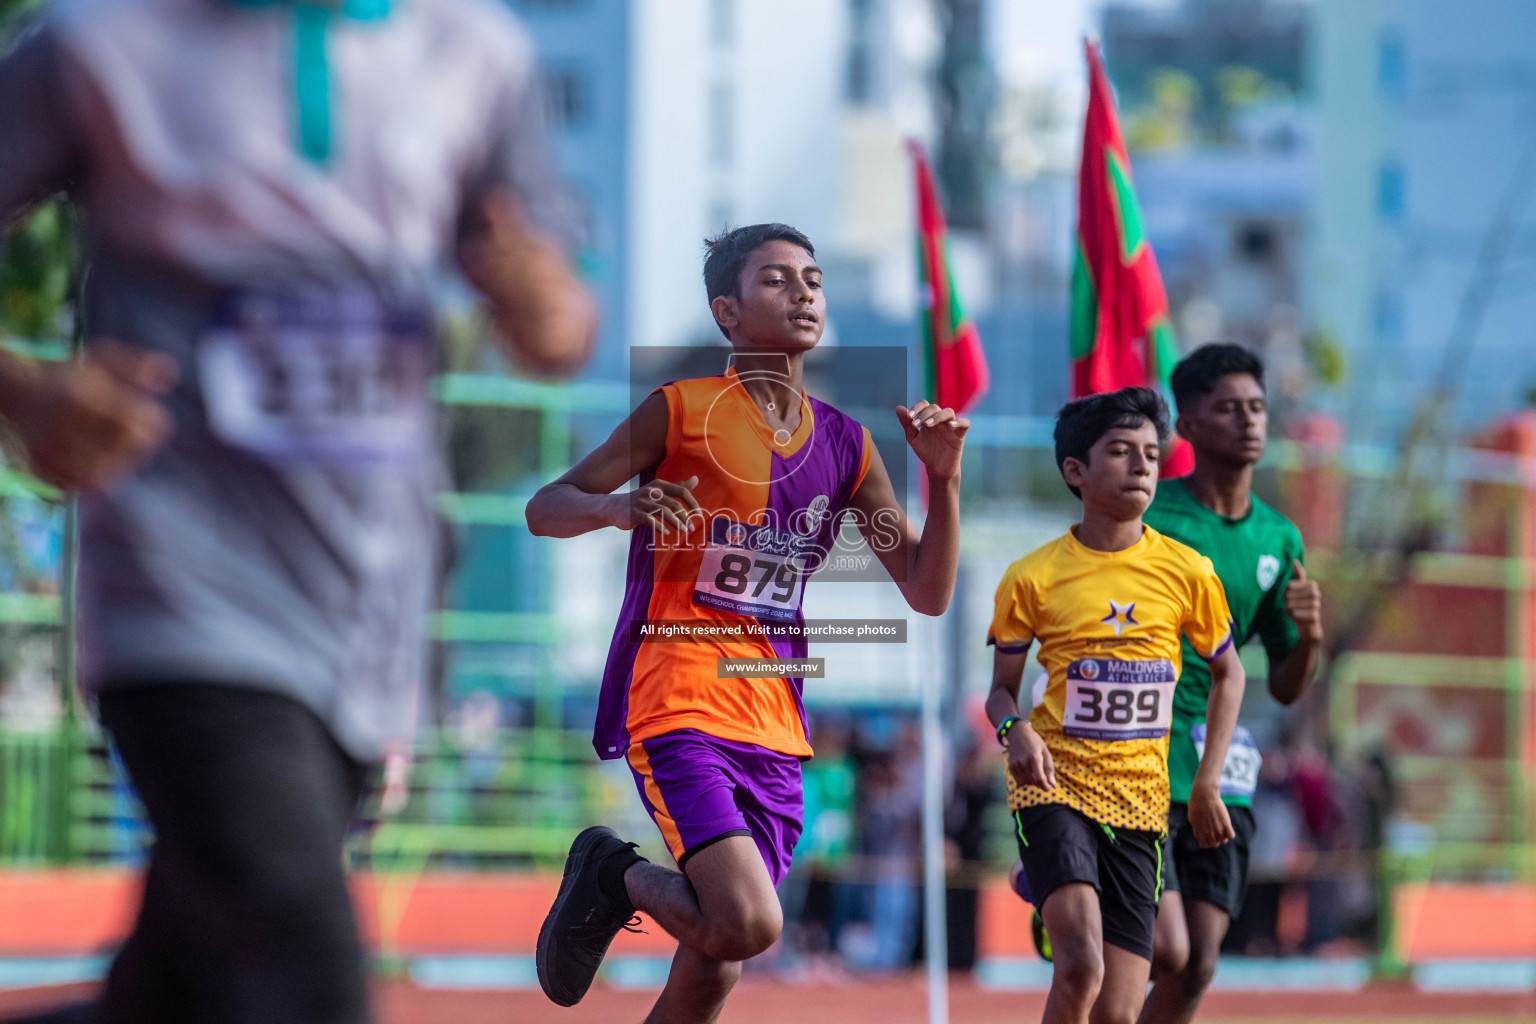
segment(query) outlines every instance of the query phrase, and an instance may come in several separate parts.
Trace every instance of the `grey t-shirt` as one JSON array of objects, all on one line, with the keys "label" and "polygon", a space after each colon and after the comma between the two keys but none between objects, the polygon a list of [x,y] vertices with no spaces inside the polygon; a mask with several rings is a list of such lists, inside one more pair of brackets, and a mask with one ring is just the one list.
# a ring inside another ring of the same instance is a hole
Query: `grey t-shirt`
[{"label": "grey t-shirt", "polygon": [[[436,563],[433,495],[441,480],[433,444],[318,454],[300,444],[258,445],[269,423],[260,395],[229,398],[228,375],[212,375],[212,339],[249,294],[279,298],[255,309],[289,309],[282,297],[298,294],[324,307],[332,293],[385,309],[424,309],[474,204],[491,186],[509,187],[536,228],[562,236],[561,191],[547,164],[530,42],[496,0],[398,0],[383,18],[357,20],[334,14],[325,28],[331,155],[319,163],[299,146],[294,67],[294,11],[286,6],[239,7],[211,0],[63,0],[0,61],[0,224],[37,199],[66,188],[85,213],[90,261],[83,302],[87,334],[166,352],[180,364],[181,382],[167,401],[175,422],[172,440],[112,494],[81,501],[81,681],[87,691],[175,680],[231,684],[288,693],[314,708],[354,757],[374,759],[412,735],[424,629]],[[395,377],[387,425],[429,440],[433,431],[423,372]],[[377,341],[388,333],[366,311],[337,329],[377,362],[411,348]],[[348,428],[345,412],[327,419],[281,421],[279,437],[325,441]],[[258,315],[237,333],[236,379],[270,340]],[[305,337],[283,328],[277,370],[309,365]]]}]

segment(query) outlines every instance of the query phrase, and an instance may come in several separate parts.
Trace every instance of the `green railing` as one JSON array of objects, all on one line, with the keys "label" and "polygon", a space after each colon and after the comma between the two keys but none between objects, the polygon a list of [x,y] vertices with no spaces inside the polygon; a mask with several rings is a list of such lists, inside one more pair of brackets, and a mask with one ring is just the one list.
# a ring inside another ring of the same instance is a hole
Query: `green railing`
[{"label": "green railing", "polygon": [[60,733],[0,734],[0,862],[8,866],[42,866],[68,860],[72,766],[68,745]]},{"label": "green railing", "polygon": [[[632,794],[614,791],[618,775],[597,769],[585,734],[562,730],[565,697],[559,660],[574,638],[552,611],[555,579],[540,560],[541,542],[531,542],[527,600],[504,611],[464,606],[437,612],[429,625],[434,640],[518,669],[514,696],[532,701],[524,719],[533,726],[468,737],[458,730],[438,729],[424,735],[410,773],[410,799],[397,814],[381,815],[378,792],[370,793],[350,856],[357,866],[402,874],[434,867],[477,869],[558,866],[572,834],[585,824],[608,817],[617,801],[632,806]],[[1522,723],[1529,720],[1531,653],[1526,647],[1532,567],[1521,558],[1435,552],[1416,556],[1408,582],[1505,592],[1509,647],[1478,658],[1359,651],[1338,660],[1329,691],[1333,738],[1345,751],[1357,746],[1362,686],[1386,681],[1406,693],[1448,686],[1497,695],[1507,736],[1503,755],[1473,763],[1461,755],[1398,757],[1399,787],[1417,793],[1440,792],[1474,769],[1489,782],[1451,808],[1424,853],[1387,853],[1377,864],[1384,916],[1390,914],[1390,894],[1399,884],[1423,881],[1530,881],[1536,878],[1533,847],[1514,842],[1458,842],[1455,837],[1531,838],[1531,769],[1520,760]],[[67,698],[62,721],[44,731],[21,732],[0,721],[0,866],[131,864],[140,859],[149,831],[97,728],[78,719]],[[526,495],[516,488],[559,475],[572,461],[574,443],[596,443],[580,429],[602,430],[630,409],[629,387],[621,383],[539,384],[492,374],[446,374],[433,385],[441,403],[470,416],[487,409],[531,416],[518,443],[530,456],[519,484],[491,480],[480,493],[442,493],[437,505],[446,521],[470,529],[522,531]],[[1050,422],[1035,416],[977,416],[967,445],[983,457],[1014,452],[1042,459],[1051,494],[1061,491],[1049,458]],[[0,592],[0,627],[59,631],[67,628],[68,596]],[[1454,464],[1456,481],[1522,482],[1525,468],[1511,458],[1464,450]],[[1338,459],[1350,479],[1377,480],[1394,471],[1391,451],[1349,446]],[[57,496],[21,473],[0,469],[0,501],[56,500]],[[1301,446],[1278,441],[1264,467],[1266,475],[1304,464]],[[1000,500],[1011,510],[1028,501],[1026,473],[1014,474]],[[997,865],[1011,859],[1011,840],[998,828]],[[56,667],[61,693],[70,692],[68,653]],[[29,354],[56,358],[63,350],[55,345]],[[977,509],[976,492],[967,490],[968,509]],[[971,474],[968,489],[984,482],[982,474]]]},{"label": "green railing", "polygon": [[445,729],[428,734],[411,765],[409,798],[398,814],[382,815],[377,787],[365,800],[363,820],[372,827],[362,831],[352,847],[353,865],[378,870],[409,870],[435,866],[476,869],[536,866],[557,867],[563,860],[573,834],[600,817],[608,801],[603,776],[594,771],[590,743],[570,732],[536,729],[504,730],[468,743]]},{"label": "green railing", "polygon": [[[363,823],[351,848],[355,865],[382,870],[418,869],[433,866],[473,869],[559,866],[573,833],[600,816],[613,799],[604,776],[593,769],[590,744],[569,732],[538,729],[502,729],[467,743],[447,729],[427,733],[410,767],[408,800],[396,814],[381,814],[379,782],[372,783],[363,805]],[[0,731],[0,867],[137,864],[150,835],[140,808],[97,727],[68,720],[49,732]]]}]

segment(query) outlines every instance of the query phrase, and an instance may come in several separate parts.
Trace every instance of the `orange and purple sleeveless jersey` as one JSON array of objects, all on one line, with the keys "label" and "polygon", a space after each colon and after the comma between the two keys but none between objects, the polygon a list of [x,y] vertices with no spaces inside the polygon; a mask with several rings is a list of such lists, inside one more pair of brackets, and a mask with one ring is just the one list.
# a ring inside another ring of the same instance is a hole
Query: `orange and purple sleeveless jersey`
[{"label": "orange and purple sleeveless jersey", "polygon": [[[665,458],[641,478],[675,482],[698,476],[693,494],[704,512],[685,538],[644,524],[632,531],[626,593],[606,664],[593,740],[597,753],[604,759],[623,757],[633,743],[685,728],[798,756],[809,756],[800,678],[720,678],[720,659],[803,658],[807,649],[801,628],[804,583],[830,553],[843,516],[868,470],[874,450],[868,431],[852,418],[808,395],[802,399],[801,422],[793,434],[770,429],[733,368],[720,376],[677,381],[661,387],[669,411]],[[685,642],[660,642],[653,629],[660,623],[681,624],[695,634]]]}]

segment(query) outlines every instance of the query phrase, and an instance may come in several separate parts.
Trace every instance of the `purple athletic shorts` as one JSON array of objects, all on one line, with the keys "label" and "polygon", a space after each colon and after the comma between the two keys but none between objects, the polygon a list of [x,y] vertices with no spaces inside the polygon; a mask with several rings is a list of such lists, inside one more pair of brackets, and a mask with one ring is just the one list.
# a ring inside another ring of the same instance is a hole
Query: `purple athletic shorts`
[{"label": "purple athletic shorts", "polygon": [[756,843],[775,887],[785,878],[802,828],[803,794],[800,758],[751,744],[717,738],[689,728],[652,737],[629,747],[628,759],[639,793],[680,868],[694,853],[728,836],[750,835]]}]

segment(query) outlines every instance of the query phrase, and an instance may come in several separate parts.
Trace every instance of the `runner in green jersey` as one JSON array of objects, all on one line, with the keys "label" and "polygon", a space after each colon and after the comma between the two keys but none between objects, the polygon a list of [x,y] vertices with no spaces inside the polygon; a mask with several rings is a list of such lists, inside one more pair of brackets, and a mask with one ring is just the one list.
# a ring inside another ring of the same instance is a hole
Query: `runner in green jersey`
[{"label": "runner in green jersey", "polygon": [[[1199,551],[1212,561],[1228,595],[1234,622],[1235,642],[1246,643],[1255,636],[1261,641],[1272,665],[1281,665],[1299,645],[1299,630],[1285,610],[1284,591],[1304,556],[1301,535],[1289,520],[1253,495],[1246,513],[1232,518],[1212,510],[1197,499],[1184,478],[1164,483],[1147,513],[1155,529]],[[1200,754],[1205,716],[1204,699],[1211,686],[1209,669],[1197,659],[1184,664],[1175,694],[1168,760],[1172,803],[1187,803]],[[1258,758],[1247,746],[1228,755],[1222,778],[1222,799],[1230,807],[1249,807],[1257,776]]]},{"label": "runner in green jersey", "polygon": [[[1177,429],[1194,449],[1196,464],[1191,476],[1162,484],[1144,519],[1150,526],[1210,557],[1225,590],[1234,620],[1234,641],[1239,647],[1258,636],[1269,658],[1269,692],[1284,705],[1297,701],[1312,680],[1322,647],[1321,598],[1316,582],[1305,578],[1301,535],[1290,521],[1252,494],[1252,472],[1265,450],[1267,412],[1261,359],[1241,346],[1223,344],[1200,347],[1175,367],[1171,381],[1179,413]],[[1231,921],[1241,909],[1247,886],[1249,845],[1255,828],[1250,805],[1261,759],[1250,735],[1239,725],[1224,766],[1220,788],[1237,835],[1231,843],[1202,850],[1188,827],[1187,807],[1193,776],[1203,748],[1205,704],[1212,683],[1205,663],[1187,651],[1175,695],[1169,751],[1171,798],[1165,890],[1158,909],[1152,985],[1138,1024],[1188,1024],[1215,973],[1219,948]]]}]

